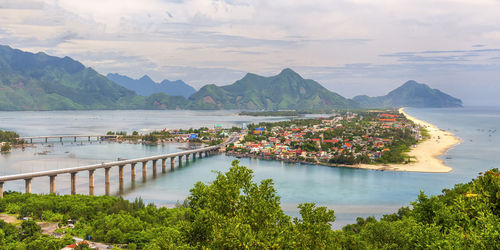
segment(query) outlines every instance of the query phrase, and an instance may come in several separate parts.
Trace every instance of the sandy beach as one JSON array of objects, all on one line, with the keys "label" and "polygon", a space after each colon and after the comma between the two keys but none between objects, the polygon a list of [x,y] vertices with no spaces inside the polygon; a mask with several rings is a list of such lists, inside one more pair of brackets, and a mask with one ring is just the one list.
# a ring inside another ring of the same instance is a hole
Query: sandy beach
[{"label": "sandy beach", "polygon": [[366,169],[396,171],[429,172],[430,173],[441,173],[450,172],[452,168],[445,165],[443,161],[437,157],[444,154],[447,150],[460,142],[460,139],[449,132],[438,128],[430,123],[423,121],[411,116],[404,112],[404,108],[400,108],[399,112],[403,114],[415,123],[426,128],[429,133],[430,138],[420,143],[407,154],[414,157],[413,162],[406,164],[395,164],[373,165],[362,164],[353,166],[351,167]]}]

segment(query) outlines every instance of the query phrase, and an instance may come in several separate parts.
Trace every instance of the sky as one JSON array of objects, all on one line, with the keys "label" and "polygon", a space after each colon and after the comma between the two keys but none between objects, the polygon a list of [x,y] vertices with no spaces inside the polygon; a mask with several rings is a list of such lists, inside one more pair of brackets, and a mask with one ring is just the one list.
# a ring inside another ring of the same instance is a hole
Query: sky
[{"label": "sky", "polygon": [[465,105],[474,106],[500,105],[500,0],[306,0],[95,0],[0,0],[0,44],[32,52],[42,51],[54,56],[69,56],[95,69],[101,74],[118,73],[138,78],[146,74],[156,81],[181,79],[196,88],[209,84],[226,85],[240,79],[248,72],[269,76],[277,74],[284,68],[291,68],[304,77],[315,80],[327,88],[347,97],[363,94],[374,96],[383,95],[409,80],[415,80],[441,90],[463,100]]}]

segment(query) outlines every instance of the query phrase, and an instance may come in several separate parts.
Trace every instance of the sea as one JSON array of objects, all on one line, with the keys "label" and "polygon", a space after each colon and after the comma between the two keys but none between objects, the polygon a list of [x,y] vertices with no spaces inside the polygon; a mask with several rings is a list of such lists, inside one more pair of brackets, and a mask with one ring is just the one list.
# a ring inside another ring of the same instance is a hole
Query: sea
[{"label": "sea", "polygon": [[[443,189],[451,188],[457,183],[468,182],[480,173],[492,168],[500,168],[500,107],[466,107],[459,108],[424,109],[410,108],[405,109],[409,114],[453,133],[461,139],[461,143],[448,150],[441,159],[454,170],[448,173],[426,173],[382,171],[332,167],[243,158],[239,159],[221,154],[196,159],[164,174],[160,173],[154,178],[150,167],[146,181],[140,178],[140,164],[136,169],[139,182],[130,182],[130,167],[125,167],[125,187],[120,193],[118,186],[118,169],[111,169],[111,194],[131,200],[138,198],[161,206],[172,207],[183,202],[196,182],[210,183],[218,173],[227,171],[235,159],[254,172],[254,180],[258,182],[265,179],[272,179],[281,201],[283,210],[292,217],[299,216],[297,204],[311,202],[333,209],[337,218],[332,227],[338,228],[356,221],[357,217],[374,216],[379,219],[383,214],[396,212],[401,206],[410,206],[420,192],[430,195],[439,195]],[[160,129],[211,127],[220,125],[224,127],[241,126],[266,121],[277,121],[293,119],[289,117],[259,117],[239,116],[237,111],[171,111],[122,110],[118,111],[48,111],[0,112],[0,129],[16,131],[22,136],[93,134],[103,134],[109,131],[121,131],[145,133]],[[88,141],[85,137],[75,142],[70,138],[61,142],[57,139],[35,143],[33,147],[28,147],[0,155],[0,175],[5,175],[87,165],[122,159],[128,159],[182,151],[186,148],[200,146],[195,144],[169,143],[158,145]],[[32,193],[49,193],[49,177],[40,177],[32,180]],[[70,175],[56,176],[56,192],[67,195],[70,191]],[[88,194],[88,173],[82,172],[77,175],[77,193]],[[94,189],[97,195],[104,194],[104,170],[97,170]],[[4,190],[24,192],[24,180],[4,183]],[[311,115],[311,117],[327,115]]]}]

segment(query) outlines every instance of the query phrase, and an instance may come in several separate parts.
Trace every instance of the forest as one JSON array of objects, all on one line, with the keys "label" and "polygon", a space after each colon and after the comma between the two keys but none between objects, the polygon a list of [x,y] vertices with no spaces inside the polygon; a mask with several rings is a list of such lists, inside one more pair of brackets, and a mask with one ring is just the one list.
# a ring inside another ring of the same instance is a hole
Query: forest
[{"label": "forest", "polygon": [[[347,225],[341,230],[332,230],[331,223],[335,221],[334,211],[311,203],[299,204],[300,218],[292,218],[283,212],[273,181],[269,178],[258,183],[253,181],[253,172],[236,161],[226,173],[219,172],[211,183],[196,183],[185,201],[174,208],[157,207],[153,204],[146,205],[141,199],[130,201],[117,197],[104,196],[24,194],[6,191],[0,202],[0,213],[15,215],[19,218],[30,217],[17,226],[0,221],[0,249],[58,249],[73,242],[70,236],[77,236],[99,242],[113,243],[124,249],[240,249],[244,248],[287,249],[418,249],[429,248],[460,249],[500,249],[500,174],[497,168],[487,171],[468,183],[458,184],[436,196],[429,196],[422,193],[407,207],[401,207],[397,213],[385,215],[379,220],[372,217],[358,218],[355,224]],[[58,222],[61,229],[55,231],[65,235],[61,238],[41,234],[37,221]],[[70,219],[75,222],[74,227],[64,227]]]}]

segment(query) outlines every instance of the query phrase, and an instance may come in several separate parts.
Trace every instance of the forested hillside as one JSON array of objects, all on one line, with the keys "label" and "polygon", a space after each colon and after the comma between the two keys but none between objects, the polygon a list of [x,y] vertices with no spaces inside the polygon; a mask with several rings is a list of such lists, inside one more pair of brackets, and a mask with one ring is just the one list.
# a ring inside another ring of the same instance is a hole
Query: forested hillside
[{"label": "forested hillside", "polygon": [[250,73],[241,79],[230,85],[223,86],[209,85],[204,86],[196,93],[189,97],[190,102],[188,107],[194,109],[254,109],[277,110],[289,109],[302,110],[327,109],[338,109],[355,108],[359,106],[357,103],[327,89],[315,81],[303,78],[291,69],[284,69],[281,73],[275,76],[265,77]]}]

